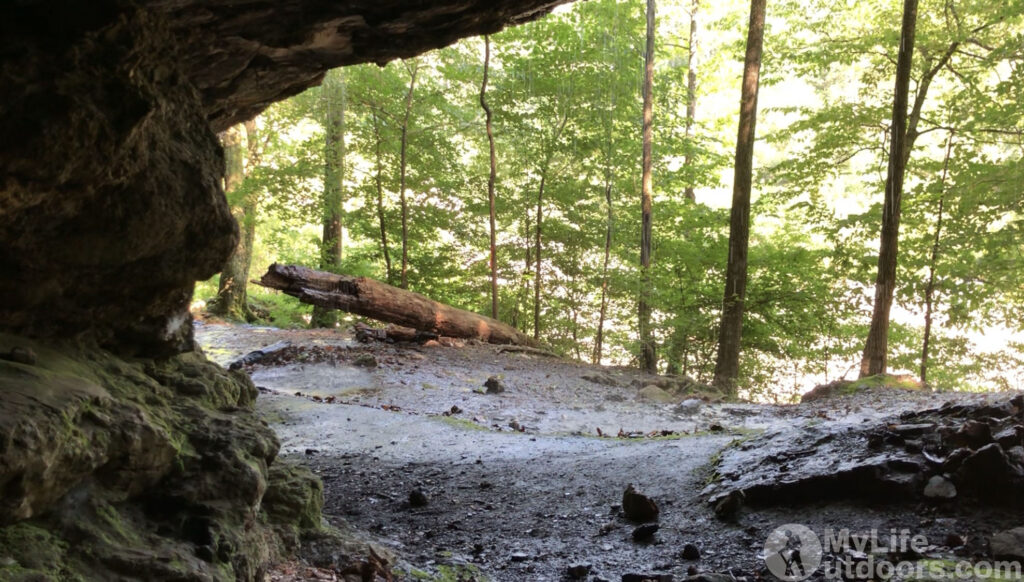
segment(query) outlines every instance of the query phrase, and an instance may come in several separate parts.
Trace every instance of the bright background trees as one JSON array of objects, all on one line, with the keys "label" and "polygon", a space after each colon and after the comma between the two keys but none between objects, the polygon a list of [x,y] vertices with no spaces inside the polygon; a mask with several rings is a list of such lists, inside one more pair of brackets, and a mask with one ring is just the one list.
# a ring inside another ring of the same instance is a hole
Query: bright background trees
[{"label": "bright background trees", "polygon": [[[658,369],[710,382],[714,373],[726,262],[733,160],[749,2],[659,1],[655,44],[651,266],[645,286],[640,271],[641,113],[646,4],[638,1],[591,0],[564,7],[548,18],[492,35],[487,94],[496,148],[496,262],[499,317],[572,358],[635,366],[641,362],[636,305],[646,290]],[[894,0],[848,3],[783,0],[768,5],[755,152],[747,292],[737,385],[744,396],[784,400],[818,382],[855,375],[870,319],[902,3]],[[318,266],[323,255],[323,217],[330,216],[327,169],[340,167],[340,271],[400,283],[403,239],[401,221],[402,127],[406,136],[407,285],[411,289],[456,306],[487,314],[491,311],[488,181],[491,157],[480,103],[484,42],[478,37],[405,63],[349,68],[323,85],[270,108],[253,125],[260,148],[237,191],[255,204],[252,277],[274,260]],[[916,133],[907,166],[895,300],[889,342],[889,370],[921,375],[926,313],[930,316],[927,380],[940,388],[1022,387],[1021,336],[1024,169],[1024,49],[1024,8],[1018,3],[920,0],[908,115]],[[307,325],[311,309],[252,286],[248,298],[256,314],[277,325]],[[344,164],[327,164],[327,127],[344,99]],[[213,299],[217,280],[200,288],[198,299]],[[413,67],[417,76],[412,99],[407,101]]]}]

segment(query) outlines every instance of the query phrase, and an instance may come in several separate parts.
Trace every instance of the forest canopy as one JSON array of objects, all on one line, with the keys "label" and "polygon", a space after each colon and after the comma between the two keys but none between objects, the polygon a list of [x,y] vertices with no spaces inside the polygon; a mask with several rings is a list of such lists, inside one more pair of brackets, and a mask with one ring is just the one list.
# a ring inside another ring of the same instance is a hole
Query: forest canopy
[{"label": "forest canopy", "polygon": [[[571,358],[608,364],[639,365],[642,355],[637,302],[646,303],[657,369],[710,383],[714,377],[730,234],[730,207],[749,3],[657,0],[653,45],[650,267],[641,269],[643,110],[647,10],[655,1],[588,0],[563,7],[547,18],[403,61],[332,70],[321,86],[274,105],[253,121],[222,134],[228,166],[225,188],[244,232],[240,249],[221,278],[200,285],[196,297],[230,315],[285,325],[333,325],[337,318],[272,292],[243,284],[275,261],[382,280],[463,309],[491,315],[491,191],[498,318]],[[871,318],[892,132],[894,90],[904,4],[894,1],[771,0],[766,8],[751,192],[749,251],[738,386],[741,396],[784,401],[816,384],[857,373]],[[1024,256],[1024,104],[1024,1],[919,0],[911,65],[897,274],[887,349],[889,372],[924,376],[937,389],[1024,389]]]}]

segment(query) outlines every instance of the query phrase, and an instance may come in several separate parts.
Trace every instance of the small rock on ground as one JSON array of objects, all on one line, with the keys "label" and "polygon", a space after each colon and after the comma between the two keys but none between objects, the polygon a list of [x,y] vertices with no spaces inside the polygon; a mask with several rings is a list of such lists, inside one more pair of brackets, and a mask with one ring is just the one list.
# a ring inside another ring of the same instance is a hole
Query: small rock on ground
[{"label": "small rock on ground", "polygon": [[575,564],[568,567],[566,573],[569,578],[576,579],[583,579],[589,574],[592,568],[592,564]]},{"label": "small rock on ground", "polygon": [[930,478],[924,490],[924,496],[929,498],[942,499],[951,499],[957,496],[957,491],[955,485],[948,479],[940,475],[935,475]]},{"label": "small rock on ground", "polygon": [[376,358],[370,354],[359,354],[353,361],[353,365],[360,367],[369,368],[374,368],[378,367],[378,363]]},{"label": "small rock on ground", "polygon": [[652,539],[660,527],[656,524],[647,524],[638,527],[633,530],[632,535],[633,540],[639,542],[646,542]]},{"label": "small rock on ground", "polygon": [[499,394],[505,392],[506,388],[499,378],[495,376],[491,376],[485,381],[484,385],[487,394]]},{"label": "small rock on ground", "polygon": [[409,493],[409,505],[412,507],[421,507],[425,506],[429,503],[429,499],[427,495],[420,489],[415,489]]},{"label": "small rock on ground", "polygon": [[638,399],[645,402],[662,403],[669,403],[673,402],[677,399],[661,388],[652,384],[644,387],[638,392]]},{"label": "small rock on ground", "polygon": [[688,560],[700,560],[700,552],[698,547],[692,543],[688,543],[684,545],[683,549],[680,554],[683,559]]},{"label": "small rock on ground", "polygon": [[645,522],[658,520],[659,510],[657,504],[650,498],[640,493],[634,488],[632,484],[629,484],[623,494],[622,503],[623,510],[627,519],[636,522]]},{"label": "small rock on ground", "polygon": [[992,556],[998,559],[1009,559],[1024,560],[1024,526],[997,533],[992,536],[990,543]]}]

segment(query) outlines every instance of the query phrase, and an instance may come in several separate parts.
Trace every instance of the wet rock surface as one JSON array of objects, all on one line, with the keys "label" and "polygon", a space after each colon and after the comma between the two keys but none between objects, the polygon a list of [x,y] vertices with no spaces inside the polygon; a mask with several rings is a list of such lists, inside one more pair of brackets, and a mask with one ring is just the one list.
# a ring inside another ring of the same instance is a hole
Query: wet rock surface
[{"label": "wet rock surface", "polygon": [[[880,389],[838,396],[830,401],[790,406],[717,403],[706,395],[698,396],[701,405],[675,409],[694,394],[677,393],[675,403],[644,402],[637,393],[658,379],[521,353],[499,353],[490,346],[432,347],[355,343],[345,334],[210,325],[199,328],[208,352],[223,360],[284,339],[309,348],[307,361],[284,360],[248,369],[262,393],[257,407],[281,438],[283,454],[307,465],[324,480],[326,517],[333,523],[350,523],[399,555],[403,569],[420,575],[495,581],[558,581],[572,578],[573,566],[589,565],[585,580],[621,580],[626,574],[668,576],[676,580],[754,580],[769,577],[762,554],[768,534],[781,524],[802,523],[817,532],[842,528],[861,534],[903,529],[928,537],[927,555],[948,559],[989,559],[991,535],[1021,526],[1014,513],[964,494],[949,502],[926,501],[922,479],[910,500],[812,495],[783,503],[739,503],[728,521],[717,517],[703,490],[718,478],[730,452],[782,430],[794,431],[785,439],[768,441],[772,451],[799,459],[806,444],[793,436],[806,431],[811,442],[823,436],[818,430],[897,432],[889,425],[903,425],[903,438],[927,434],[925,417],[946,407],[944,414],[977,406],[993,416],[1007,396],[946,394]],[[629,484],[659,504],[658,531],[634,541],[636,527],[623,512],[623,492]],[[487,377],[500,375],[509,388],[504,394],[477,394]],[[370,371],[354,366],[355,356],[372,352],[380,366]],[[353,386],[316,386],[336,376],[358,379]],[[852,541],[827,558],[858,556]],[[312,375],[311,385],[302,385],[301,373],[279,374],[299,366]],[[409,493],[419,490],[430,503],[414,508]],[[1007,417],[991,426],[993,439],[1004,431]],[[511,421],[527,427],[526,433],[508,427]]]}]

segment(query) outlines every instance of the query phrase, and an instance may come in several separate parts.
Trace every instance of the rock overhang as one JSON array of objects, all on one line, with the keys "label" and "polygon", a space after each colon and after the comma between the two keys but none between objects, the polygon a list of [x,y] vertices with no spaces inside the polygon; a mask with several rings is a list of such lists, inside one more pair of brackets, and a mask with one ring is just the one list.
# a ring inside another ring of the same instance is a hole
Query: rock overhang
[{"label": "rock overhang", "polygon": [[568,0],[357,0],[342,2],[323,0],[102,0],[85,4],[62,0],[19,0],[0,7],[0,170],[0,328],[41,337],[88,333],[121,350],[152,354],[182,351],[191,348],[191,324],[186,312],[194,283],[216,274],[236,244],[238,234],[222,192],[223,156],[214,133],[259,114],[265,107],[319,83],[329,68],[368,62],[383,63],[445,46],[463,37],[494,32],[541,16]]}]

